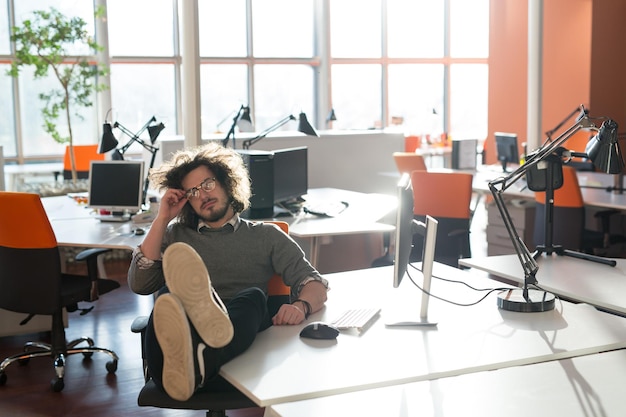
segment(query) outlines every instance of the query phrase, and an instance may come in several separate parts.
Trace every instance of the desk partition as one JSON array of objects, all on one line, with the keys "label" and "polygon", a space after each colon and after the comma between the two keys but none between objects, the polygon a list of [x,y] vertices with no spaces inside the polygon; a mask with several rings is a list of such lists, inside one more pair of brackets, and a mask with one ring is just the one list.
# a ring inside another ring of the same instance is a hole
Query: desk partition
[{"label": "desk partition", "polygon": [[[626,316],[626,263],[626,259],[616,259],[617,265],[613,267],[591,261],[553,254],[549,256],[543,255],[537,260],[539,268],[536,277],[540,286],[546,290],[573,301],[587,303],[603,310]],[[502,279],[521,285],[525,279],[517,255],[502,255],[496,256],[469,258],[459,260],[459,264],[466,267],[473,268],[492,274],[496,279]]]}]

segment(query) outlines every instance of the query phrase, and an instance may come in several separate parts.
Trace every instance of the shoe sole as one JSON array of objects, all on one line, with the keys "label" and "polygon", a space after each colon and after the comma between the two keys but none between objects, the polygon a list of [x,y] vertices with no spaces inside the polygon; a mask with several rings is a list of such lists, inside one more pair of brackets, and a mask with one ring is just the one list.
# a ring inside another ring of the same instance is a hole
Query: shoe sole
[{"label": "shoe sole", "polygon": [[169,246],[166,250],[163,257],[163,264],[165,279],[170,292],[178,297],[182,303],[186,313],[199,335],[208,346],[215,348],[223,347],[231,341],[234,333],[233,327],[226,310],[217,294],[212,288],[209,275],[205,265],[201,258],[191,246],[181,242],[177,242]]},{"label": "shoe sole", "polygon": [[164,357],[162,377],[162,385],[167,394],[172,398],[179,401],[186,401],[191,397],[195,389],[195,380],[193,354],[190,327],[181,302],[171,294],[163,294],[157,298],[153,311],[153,320],[155,333]]}]

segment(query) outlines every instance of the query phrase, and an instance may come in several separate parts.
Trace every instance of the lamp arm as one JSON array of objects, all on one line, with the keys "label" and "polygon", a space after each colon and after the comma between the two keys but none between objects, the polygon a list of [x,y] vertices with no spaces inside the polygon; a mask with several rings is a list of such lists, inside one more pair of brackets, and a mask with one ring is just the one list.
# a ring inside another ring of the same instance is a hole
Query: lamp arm
[{"label": "lamp arm", "polygon": [[502,218],[523,270],[524,274],[524,289],[526,293],[529,285],[533,285],[537,283],[536,276],[538,269],[538,264],[517,232],[507,208],[504,202],[503,193],[518,180],[526,174],[529,169],[537,165],[569,139],[573,135],[578,131],[584,128],[597,129],[586,113],[573,125],[552,142],[550,142],[546,145],[530,155],[524,164],[508,175],[489,182],[489,188]]},{"label": "lamp arm", "polygon": [[[506,178],[500,178],[489,183],[489,188],[499,211],[516,253],[523,270],[524,276],[524,289],[527,289],[529,285],[537,284],[536,275],[538,268],[538,264],[517,232],[503,198],[503,193],[507,186],[499,189],[496,187],[501,184],[506,184]],[[524,174],[527,171],[523,170]]]},{"label": "lamp arm", "polygon": [[553,134],[565,124],[565,122],[575,115],[575,114],[580,112],[582,107],[583,112],[584,110],[585,109],[581,106],[576,107],[571,113],[552,129],[546,132],[545,133],[547,137],[547,140],[550,141],[552,137]]},{"label": "lamp arm", "polygon": [[243,142],[243,149],[249,149],[251,145],[263,139],[270,133],[292,120],[296,120],[295,116],[289,115],[283,119],[266,129],[254,138],[248,139]]},{"label": "lamp arm", "polygon": [[131,138],[124,146],[119,149],[119,152],[123,155],[134,142],[138,143],[147,150],[153,154],[157,152],[159,148],[147,143],[140,138],[139,137],[140,134],[143,133],[152,122],[156,121],[154,115],[137,133],[133,133],[128,129],[122,125],[118,122],[115,122],[113,127],[118,129]]},{"label": "lamp arm", "polygon": [[[239,109],[236,113],[233,119],[233,122],[228,132],[226,137],[222,140],[222,144],[225,148],[227,145],[232,135],[233,139],[233,146],[235,140],[234,135],[236,126],[239,118],[244,109],[245,106],[242,104]],[[221,124],[223,121],[219,123]]]}]

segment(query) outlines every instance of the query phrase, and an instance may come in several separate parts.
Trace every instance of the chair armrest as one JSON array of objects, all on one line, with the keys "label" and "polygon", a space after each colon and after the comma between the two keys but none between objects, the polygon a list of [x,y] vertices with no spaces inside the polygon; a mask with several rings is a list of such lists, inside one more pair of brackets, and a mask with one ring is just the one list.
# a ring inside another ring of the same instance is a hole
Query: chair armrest
[{"label": "chair armrest", "polygon": [[133,321],[131,325],[131,331],[134,333],[142,333],[146,328],[148,323],[149,317],[147,316],[137,316]]}]

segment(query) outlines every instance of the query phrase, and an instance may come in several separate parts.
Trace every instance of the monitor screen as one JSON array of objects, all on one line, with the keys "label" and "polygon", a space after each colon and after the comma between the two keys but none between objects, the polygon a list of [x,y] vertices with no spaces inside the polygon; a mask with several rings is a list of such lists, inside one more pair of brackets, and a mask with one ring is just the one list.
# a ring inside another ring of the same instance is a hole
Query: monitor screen
[{"label": "monitor screen", "polygon": [[284,149],[274,150],[274,156],[273,160],[274,168],[274,204],[286,203],[296,200],[308,192],[308,155],[307,146]]},{"label": "monitor screen", "polygon": [[428,319],[428,308],[429,296],[435,252],[437,228],[438,224],[437,220],[430,216],[426,216],[425,222],[420,222],[414,219],[413,206],[413,192],[409,173],[402,175],[397,187],[398,203],[396,222],[393,286],[397,288],[408,271],[414,235],[418,234],[422,236],[424,240],[421,266],[423,279],[422,286],[422,296],[419,320],[394,320],[386,325],[436,325]]},{"label": "monitor screen", "polygon": [[107,210],[113,212],[125,212],[134,213],[140,210],[142,205],[142,189],[144,177],[144,162],[131,160],[99,161],[91,161],[89,180],[88,207]]},{"label": "monitor screen", "polygon": [[495,137],[496,149],[498,161],[502,164],[503,172],[507,172],[507,163],[519,164],[520,160],[519,156],[518,147],[517,135],[513,133],[496,132]]}]

